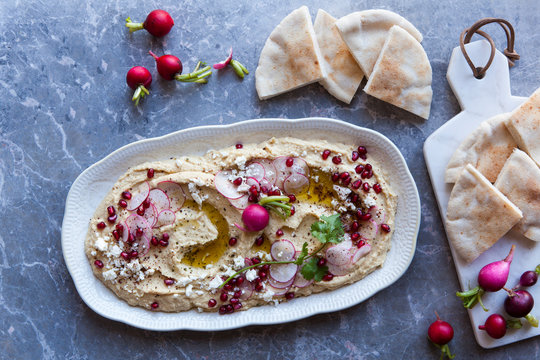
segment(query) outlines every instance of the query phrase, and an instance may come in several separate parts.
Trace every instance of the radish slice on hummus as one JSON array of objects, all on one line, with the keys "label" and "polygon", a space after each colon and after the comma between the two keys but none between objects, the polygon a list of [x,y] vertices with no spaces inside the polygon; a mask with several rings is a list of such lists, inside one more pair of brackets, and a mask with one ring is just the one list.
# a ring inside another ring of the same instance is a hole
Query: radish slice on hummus
[{"label": "radish slice on hummus", "polygon": [[138,248],[139,256],[145,256],[148,252],[150,248],[150,241],[148,237],[144,235],[137,241],[138,245]]},{"label": "radish slice on hummus", "polygon": [[289,240],[283,239],[277,241],[273,243],[270,250],[272,257],[275,261],[289,261],[293,259],[296,253],[295,247]]},{"label": "radish slice on hummus", "polygon": [[178,183],[171,181],[165,181],[158,183],[156,187],[164,192],[168,197],[170,201],[170,207],[172,211],[177,211],[181,209],[185,201],[186,196],[182,188]]},{"label": "radish slice on hummus", "polygon": [[293,284],[295,278],[294,277],[288,281],[284,283],[276,281],[276,280],[271,277],[269,277],[268,280],[268,284],[272,285],[271,286],[279,289],[288,288]]},{"label": "radish slice on hummus", "polygon": [[155,227],[159,227],[172,224],[175,222],[176,218],[175,213],[172,211],[168,209],[159,212],[155,226]]},{"label": "radish slice on hummus", "polygon": [[284,189],[286,193],[291,194],[300,192],[306,187],[309,185],[309,180],[305,175],[297,173],[293,173],[284,180],[283,185],[283,189]]},{"label": "radish slice on hummus", "polygon": [[331,263],[327,262],[328,271],[335,276],[342,276],[346,275],[350,273],[352,269],[349,264],[345,265],[335,265]]},{"label": "radish slice on hummus", "polygon": [[152,236],[152,232],[151,227],[145,218],[136,214],[132,214],[125,220],[126,226],[129,230],[129,233],[133,235],[137,240],[137,229],[143,230],[141,234],[149,238]]},{"label": "radish slice on hummus", "polygon": [[365,244],[354,252],[351,258],[352,265],[353,264],[354,264],[360,260],[363,257],[369,253],[370,253],[371,249],[371,245],[367,244]]},{"label": "radish slice on hummus", "polygon": [[163,190],[159,189],[152,189],[149,193],[148,198],[150,201],[155,207],[158,213],[162,211],[163,210],[170,209],[170,202],[169,198]]},{"label": "radish slice on hummus", "polygon": [[274,264],[270,265],[269,275],[276,281],[282,283],[286,283],[295,277],[298,267],[296,264],[290,263],[285,264]]},{"label": "radish slice on hummus", "polygon": [[379,225],[372,219],[368,221],[363,223],[360,229],[360,233],[362,237],[368,240],[373,240],[376,236],[378,232],[379,228]]},{"label": "radish slice on hummus", "polygon": [[246,281],[243,281],[239,288],[242,293],[240,297],[239,298],[243,300],[246,300],[250,298],[253,292],[253,284],[248,281],[244,279]]},{"label": "radish slice on hummus", "polygon": [[257,159],[255,161],[263,166],[265,171],[264,178],[269,182],[271,187],[275,184],[277,176],[277,172],[272,160],[266,159]]},{"label": "radish slice on hummus", "polygon": [[151,206],[147,209],[146,210],[143,216],[147,221],[151,228],[152,227],[156,224],[156,223],[158,215],[159,212],[157,211],[156,207],[152,204],[149,205]]},{"label": "radish slice on hummus", "polygon": [[149,182],[145,182],[141,184],[132,192],[132,196],[130,200],[127,200],[127,210],[132,211],[136,209],[145,201],[149,194],[150,190],[150,185],[147,183]]},{"label": "radish slice on hummus", "polygon": [[252,163],[246,167],[246,175],[247,177],[251,177],[255,178],[259,183],[265,176],[265,169],[263,165],[258,162],[254,162]]},{"label": "radish slice on hummus", "polygon": [[313,279],[309,280],[305,279],[303,275],[302,275],[300,271],[298,271],[295,277],[293,284],[293,286],[300,288],[302,288],[311,285],[314,281]]},{"label": "radish slice on hummus", "polygon": [[249,200],[249,196],[246,194],[245,194],[239,198],[235,199],[228,199],[228,200],[231,204],[233,206],[237,209],[242,210],[246,209],[249,203],[248,198]]},{"label": "radish slice on hummus", "polygon": [[214,181],[214,185],[217,191],[221,194],[228,199],[237,199],[243,196],[245,193],[240,193],[237,189],[238,187],[232,183],[231,178],[235,178],[231,171],[224,170],[219,172],[215,176]]},{"label": "radish slice on hummus", "polygon": [[280,296],[286,294],[290,289],[290,287],[282,288],[277,288],[272,286],[268,284],[266,284],[266,291],[268,291],[272,292],[274,296]]}]

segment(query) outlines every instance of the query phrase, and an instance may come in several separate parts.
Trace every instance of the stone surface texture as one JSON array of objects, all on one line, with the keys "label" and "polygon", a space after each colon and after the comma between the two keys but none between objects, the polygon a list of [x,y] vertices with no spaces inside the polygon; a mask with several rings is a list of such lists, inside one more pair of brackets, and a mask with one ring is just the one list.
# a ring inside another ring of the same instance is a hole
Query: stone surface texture
[{"label": "stone surface texture", "polygon": [[[173,359],[437,359],[440,351],[426,340],[427,327],[434,319],[434,310],[454,325],[455,337],[450,346],[459,358],[530,359],[540,358],[540,339],[534,338],[489,351],[479,348],[473,337],[467,313],[454,294],[459,285],[423,158],[422,147],[425,138],[461,110],[444,77],[452,49],[458,45],[460,31],[484,16],[504,17],[514,24],[517,33],[516,48],[522,59],[510,71],[513,95],[527,96],[540,86],[540,35],[537,18],[540,11],[539,1],[430,1],[426,0],[354,1],[191,1],[80,1],[1,0],[0,5],[0,222],[0,236],[0,358],[5,359]],[[164,333],[144,331],[99,317],[81,301],[65,266],[59,241],[66,195],[74,179],[86,168],[124,144],[194,126],[232,123],[248,119],[267,117],[299,118],[313,116],[336,118],[379,131],[391,139],[403,153],[421,193],[422,219],[416,254],[408,272],[394,284],[363,303],[339,312],[319,315],[291,323],[274,326],[256,326],[215,333],[183,331]],[[256,98],[254,72],[265,39],[284,16],[305,3],[314,17],[320,7],[337,18],[356,10],[384,7],[408,18],[424,35],[423,43],[433,68],[433,99],[431,115],[427,122],[358,91],[350,106],[340,103],[317,84],[262,102]],[[211,63],[223,60],[232,44],[237,58],[252,71],[242,82],[231,70],[215,72],[207,85],[183,84],[161,80],[147,51],[177,54],[189,70],[201,59]],[[169,35],[159,40],[142,31],[130,35],[124,25],[126,16],[143,21],[148,12],[159,7],[170,12],[176,24]],[[126,70],[135,65],[147,66],[155,77],[150,94],[137,109],[130,101],[132,91],[125,85]],[[504,49],[504,34],[495,24],[485,28],[495,37],[499,49]]]}]

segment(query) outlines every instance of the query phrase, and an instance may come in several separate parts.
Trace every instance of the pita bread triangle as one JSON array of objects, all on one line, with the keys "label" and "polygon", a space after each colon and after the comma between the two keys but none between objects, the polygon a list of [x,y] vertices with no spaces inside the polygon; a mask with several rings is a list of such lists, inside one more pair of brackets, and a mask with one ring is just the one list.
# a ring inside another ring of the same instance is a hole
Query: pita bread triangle
[{"label": "pita bread triangle", "polygon": [[505,126],[505,122],[509,117],[511,113],[503,113],[482,122],[474,131],[470,133],[454,152],[447,166],[445,174],[445,182],[450,183],[454,183],[463,169],[467,164],[471,164],[491,182],[495,182],[500,171],[508,158],[517,145],[510,133]]},{"label": "pita bread triangle", "polygon": [[515,229],[531,240],[540,241],[540,169],[530,157],[523,151],[515,149],[504,165],[495,183],[495,187],[508,197],[523,213],[523,217],[519,223],[515,226]]},{"label": "pita bread triangle", "polygon": [[415,38],[399,26],[395,25],[391,28],[372,73],[364,89],[366,93],[426,119],[429,117],[432,95],[432,70],[427,56],[423,48]]},{"label": "pita bread triangle", "polygon": [[469,163],[462,172],[451,192],[448,205],[445,224],[449,240],[458,253],[468,264],[488,249],[510,230],[522,217],[522,212]]},{"label": "pita bread triangle", "polygon": [[509,120],[505,123],[508,129],[521,149],[527,152],[539,167],[540,165],[540,87],[531,96],[531,97],[515,110],[511,114]]},{"label": "pita bread triangle", "polygon": [[391,11],[379,9],[370,10],[355,12],[341,18],[336,22],[336,26],[342,37],[345,43],[367,77],[371,76],[372,71],[378,58],[391,26],[398,25],[410,33],[418,42],[422,42],[422,35],[411,23],[401,16]]},{"label": "pita bread triangle", "polygon": [[258,66],[255,73],[256,81],[256,88],[259,98],[263,100],[324,79],[326,75],[322,62],[322,58],[313,27],[310,15],[307,6],[302,6],[285,17],[269,36],[261,52]]},{"label": "pita bread triangle", "polygon": [[315,20],[314,27],[327,75],[326,79],[320,81],[321,85],[332,95],[338,99],[348,104],[350,103],[358,88],[363,78],[364,74],[349,51],[342,39],[335,25],[336,19],[322,9],[319,9]]}]

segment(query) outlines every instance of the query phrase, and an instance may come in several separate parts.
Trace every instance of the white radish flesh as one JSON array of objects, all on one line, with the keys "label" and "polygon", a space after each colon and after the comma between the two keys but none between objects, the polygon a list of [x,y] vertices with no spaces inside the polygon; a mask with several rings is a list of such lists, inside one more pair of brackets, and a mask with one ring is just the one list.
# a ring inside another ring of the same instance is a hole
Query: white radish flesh
[{"label": "white radish flesh", "polygon": [[148,182],[144,182],[137,187],[137,189],[133,190],[132,194],[132,198],[129,200],[127,200],[128,206],[127,205],[127,210],[131,211],[135,210],[145,201],[149,194],[150,190],[150,186]]},{"label": "white radish flesh", "polygon": [[165,181],[158,183],[156,187],[164,192],[168,197],[170,201],[170,206],[171,210],[176,212],[181,209],[185,201],[186,196],[182,188],[179,184],[172,181]]},{"label": "white radish flesh", "polygon": [[229,179],[235,176],[229,171],[219,171],[215,176],[214,181],[214,185],[217,191],[221,194],[228,199],[237,199],[243,196],[244,194],[239,192],[236,185]]},{"label": "white radish flesh", "polygon": [[271,277],[269,277],[268,280],[268,284],[269,284],[273,287],[280,289],[286,288],[290,287],[293,283],[295,278],[294,277],[289,281],[284,283],[276,281],[276,280]]},{"label": "white radish flesh", "polygon": [[246,167],[246,177],[252,177],[256,179],[258,181],[262,180],[265,176],[265,169],[263,165],[258,162],[254,162],[252,163]]},{"label": "white radish flesh", "polygon": [[144,235],[139,239],[137,240],[138,246],[138,250],[139,256],[145,256],[148,252],[150,248],[150,241],[148,237]]},{"label": "white radish flesh", "polygon": [[244,195],[237,199],[228,199],[232,206],[239,210],[243,210],[246,209],[249,204],[249,200],[248,202],[249,196],[246,194],[244,194]]},{"label": "white radish flesh", "polygon": [[304,277],[301,273],[301,271],[298,271],[296,275],[294,280],[293,285],[294,286],[298,288],[303,288],[312,284],[314,282],[313,278],[312,280],[308,280],[304,278]]},{"label": "white radish flesh", "polygon": [[354,264],[360,260],[361,258],[370,253],[371,249],[371,245],[367,244],[364,245],[356,250],[351,257],[351,263]]},{"label": "white radish flesh", "polygon": [[349,264],[341,266],[332,264],[332,263],[327,262],[328,271],[335,276],[342,276],[346,275],[351,272],[351,268]]},{"label": "white radish flesh", "polygon": [[153,205],[155,205],[155,207],[158,213],[162,211],[163,210],[170,209],[170,202],[169,198],[163,190],[159,189],[152,189],[149,193],[148,198]]},{"label": "white radish flesh", "polygon": [[306,176],[302,174],[294,173],[289,176],[284,180],[283,184],[283,188],[287,194],[293,194],[301,192],[305,187],[309,186],[309,180]]},{"label": "white radish flesh", "polygon": [[173,211],[169,210],[164,210],[160,212],[159,212],[158,216],[157,221],[154,227],[159,227],[172,224],[175,222],[176,218],[175,214]]},{"label": "white radish flesh", "polygon": [[268,284],[266,284],[266,291],[270,291],[272,292],[274,296],[280,296],[286,294],[290,289],[289,287],[285,288],[276,288]]},{"label": "white radish flesh", "polygon": [[285,264],[274,264],[270,265],[269,275],[276,281],[282,283],[286,283],[295,277],[298,267],[296,264],[290,263]]},{"label": "white radish flesh", "polygon": [[368,241],[373,240],[376,236],[379,230],[379,225],[372,219],[370,220],[362,223],[361,227],[359,231],[363,238],[367,239]]},{"label": "white radish flesh", "polygon": [[130,234],[132,234],[137,241],[137,238],[136,234],[138,229],[142,229],[143,235],[149,238],[152,236],[152,232],[151,227],[148,223],[145,218],[136,214],[132,214],[127,217],[125,222]]},{"label": "white radish flesh", "polygon": [[296,250],[293,244],[289,240],[283,239],[277,241],[273,243],[271,247],[271,252],[272,258],[276,261],[288,261],[292,260],[295,256]]},{"label": "white radish flesh", "polygon": [[152,204],[150,204],[150,207],[146,209],[144,214],[143,216],[147,221],[150,227],[153,227],[156,223],[158,215],[159,212],[157,211],[156,207]]},{"label": "white radish flesh", "polygon": [[243,300],[246,300],[250,298],[253,292],[253,284],[252,284],[244,278],[244,279],[243,283],[239,286],[238,287],[242,293],[242,294],[239,298]]},{"label": "white radish flesh", "polygon": [[274,166],[272,161],[268,159],[257,159],[256,161],[264,167],[265,173],[264,177],[268,182],[272,187],[275,184],[277,176],[277,172],[275,166]]}]

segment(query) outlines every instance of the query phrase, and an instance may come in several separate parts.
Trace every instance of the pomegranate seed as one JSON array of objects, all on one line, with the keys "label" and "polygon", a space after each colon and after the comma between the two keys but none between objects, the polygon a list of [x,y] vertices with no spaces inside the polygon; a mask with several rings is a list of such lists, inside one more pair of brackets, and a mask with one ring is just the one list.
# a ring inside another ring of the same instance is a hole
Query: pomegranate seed
[{"label": "pomegranate seed", "polygon": [[124,226],[121,224],[117,224],[115,227],[118,232],[121,233],[124,231]]},{"label": "pomegranate seed", "polygon": [[238,186],[242,184],[242,179],[241,177],[237,177],[237,178],[233,180],[233,184],[237,186]]},{"label": "pomegranate seed", "polygon": [[263,290],[263,286],[262,283],[257,283],[255,286],[255,290],[258,292],[262,291]]},{"label": "pomegranate seed", "polygon": [[115,222],[117,219],[117,215],[115,214],[116,215],[109,216],[107,220],[108,220],[109,223],[115,223]]},{"label": "pomegranate seed", "polygon": [[364,155],[367,154],[367,150],[366,147],[362,146],[358,146],[357,150],[360,155]]},{"label": "pomegranate seed", "polygon": [[368,170],[364,170],[361,174],[361,178],[364,179],[365,179],[369,176],[369,172]]},{"label": "pomegranate seed", "polygon": [[343,185],[345,186],[349,186],[350,182],[351,184],[352,178],[348,177],[350,178],[348,178],[343,181]]},{"label": "pomegranate seed", "polygon": [[263,194],[267,194],[268,192],[268,188],[265,186],[261,186],[260,190]]},{"label": "pomegranate seed", "polygon": [[259,264],[261,261],[261,259],[257,257],[253,257],[252,259],[251,257],[251,261],[254,263],[252,264]]},{"label": "pomegranate seed", "polygon": [[388,233],[391,231],[391,227],[390,229],[389,225],[386,224],[382,224],[381,226],[382,230]]},{"label": "pomegranate seed", "polygon": [[357,180],[352,184],[352,188],[355,189],[359,189],[362,184],[362,180],[359,179]]},{"label": "pomegranate seed", "polygon": [[229,246],[235,246],[237,242],[237,238],[233,237],[232,236],[229,240]]},{"label": "pomegranate seed", "polygon": [[361,174],[364,170],[364,166],[362,165],[358,165],[355,167],[355,171],[357,174]]},{"label": "pomegranate seed", "polygon": [[243,148],[243,144],[239,143],[238,143],[235,145],[236,149],[242,149]]},{"label": "pomegranate seed", "polygon": [[237,304],[239,301],[239,299],[238,298],[234,298],[234,297],[230,299],[230,303],[233,305]]},{"label": "pomegranate seed", "polygon": [[264,264],[266,265],[261,266],[262,270],[266,272],[268,272],[270,268],[270,265],[268,264]]},{"label": "pomegranate seed", "polygon": [[334,276],[332,274],[328,273],[327,274],[323,276],[322,280],[325,281],[330,281],[332,280]]},{"label": "pomegranate seed", "polygon": [[123,208],[126,208],[127,206],[127,202],[125,200],[121,199],[120,201],[119,199],[118,205]]},{"label": "pomegranate seed", "polygon": [[147,177],[149,178],[153,178],[154,176],[154,170],[153,168],[149,168],[147,172]]},{"label": "pomegranate seed", "polygon": [[333,174],[332,175],[332,180],[333,182],[337,182],[339,179],[339,173],[335,173]]},{"label": "pomegranate seed", "polygon": [[360,238],[360,234],[357,232],[355,232],[351,234],[351,240],[356,241]]},{"label": "pomegranate seed", "polygon": [[371,171],[372,169],[372,165],[368,163],[368,164],[365,165],[365,170]]},{"label": "pomegranate seed", "polygon": [[216,306],[217,305],[217,301],[214,299],[209,299],[208,303],[208,307],[210,307],[211,308]]},{"label": "pomegranate seed", "polygon": [[292,167],[294,163],[294,159],[292,158],[287,158],[286,162],[286,166],[288,167]]},{"label": "pomegranate seed", "polygon": [[290,202],[292,203],[296,201],[296,199],[295,195],[291,194],[287,196],[289,197],[289,201]]},{"label": "pomegranate seed", "polygon": [[224,302],[228,300],[228,295],[225,293],[221,293],[220,295],[220,299],[223,303]]},{"label": "pomegranate seed", "polygon": [[170,240],[168,239],[170,238],[168,233],[163,233],[162,235],[162,239],[166,241]]},{"label": "pomegranate seed", "polygon": [[327,160],[331,152],[330,150],[326,149],[322,152],[322,156],[321,154],[323,160]]},{"label": "pomegranate seed", "polygon": [[373,185],[373,190],[376,192],[374,193],[380,194],[378,193],[382,192],[382,188],[380,184],[377,183]]},{"label": "pomegranate seed", "polygon": [[277,189],[270,191],[268,194],[268,195],[273,196],[279,196],[281,195],[281,191],[278,189]]},{"label": "pomegranate seed", "polygon": [[373,172],[374,171],[370,170],[367,176],[368,180],[369,179],[373,176]]},{"label": "pomegranate seed", "polygon": [[325,258],[320,258],[317,263],[318,266],[321,267],[325,266],[327,261]]},{"label": "pomegranate seed", "polygon": [[364,221],[369,221],[372,217],[373,216],[369,213],[363,213],[359,218]]},{"label": "pomegranate seed", "polygon": [[140,216],[144,216],[145,210],[144,206],[141,204],[137,209],[136,213]]},{"label": "pomegranate seed", "polygon": [[276,232],[276,236],[280,237],[281,236],[284,234],[282,230],[283,229],[278,229]]},{"label": "pomegranate seed", "polygon": [[233,287],[237,285],[237,278],[234,278],[229,281],[229,282]]},{"label": "pomegranate seed", "polygon": [[175,280],[173,279],[165,279],[164,281],[165,285],[170,286],[174,284],[175,282]]},{"label": "pomegranate seed", "polygon": [[358,202],[359,198],[359,197],[357,194],[353,194],[351,199],[353,203],[354,203]]},{"label": "pomegranate seed", "polygon": [[129,261],[129,254],[126,252],[121,252],[121,254],[120,254],[123,259],[127,261],[128,259]]},{"label": "pomegranate seed", "polygon": [[364,184],[363,182],[362,188],[364,192],[369,192],[370,188],[370,187],[369,183],[365,182]]},{"label": "pomegranate seed", "polygon": [[363,240],[359,240],[357,244],[357,248],[360,248],[365,245],[365,241]]},{"label": "pomegranate seed", "polygon": [[342,161],[340,156],[335,156],[332,158],[332,162],[337,165],[341,163]]},{"label": "pomegranate seed", "polygon": [[152,236],[151,240],[150,241],[153,246],[157,246],[159,243],[159,241],[156,236]]},{"label": "pomegranate seed", "polygon": [[290,214],[291,216],[295,214],[295,209],[294,205],[292,205],[290,210]]},{"label": "pomegranate seed", "polygon": [[103,222],[100,222],[96,225],[98,229],[102,230],[102,228],[103,230],[106,226],[105,222],[101,221]]},{"label": "pomegranate seed", "polygon": [[244,280],[244,278],[242,277],[238,277],[237,280],[237,286],[241,286],[243,284]]},{"label": "pomegranate seed", "polygon": [[258,189],[257,191],[257,186],[253,185],[252,185],[249,190],[250,194],[254,196],[258,196],[259,194]]},{"label": "pomegranate seed", "polygon": [[167,247],[169,243],[168,242],[168,241],[162,239],[162,240],[159,241],[159,245],[163,247]]},{"label": "pomegranate seed", "polygon": [[142,205],[144,209],[148,209],[150,207],[151,203],[150,198],[148,198],[144,200],[142,204]]},{"label": "pomegranate seed", "polygon": [[258,201],[258,197],[256,195],[250,194],[248,198],[248,201],[252,203],[257,203]]},{"label": "pomegranate seed", "polygon": [[359,225],[358,221],[353,221],[353,223],[351,225],[351,231],[355,232],[358,231],[359,227]]},{"label": "pomegranate seed", "polygon": [[232,283],[231,285],[230,282],[228,283],[227,284],[223,286],[223,289],[226,291],[232,291],[233,289]]},{"label": "pomegranate seed", "polygon": [[132,194],[128,191],[123,191],[121,195],[123,199],[130,200],[132,198]]},{"label": "pomegranate seed", "polygon": [[116,214],[115,208],[113,206],[109,206],[108,208],[107,206],[107,211],[109,216],[112,216]]},{"label": "pomegranate seed", "polygon": [[291,292],[287,292],[285,295],[285,297],[287,300],[291,300],[292,299],[295,297],[295,294]]},{"label": "pomegranate seed", "polygon": [[353,151],[351,157],[352,161],[354,161],[358,160],[359,156],[360,156],[358,152],[357,151]]},{"label": "pomegranate seed", "polygon": [[261,246],[262,245],[264,241],[264,237],[262,236],[260,236],[255,239],[255,243],[257,246]]},{"label": "pomegranate seed", "polygon": [[241,308],[242,307],[242,303],[240,302],[236,303],[238,304],[234,304],[234,310],[237,310]]},{"label": "pomegranate seed", "polygon": [[263,281],[267,279],[267,274],[263,271],[259,271],[259,276]]},{"label": "pomegranate seed", "polygon": [[94,263],[96,267],[100,269],[103,268],[104,265],[103,262],[99,260],[95,260],[95,262]]},{"label": "pomegranate seed", "polygon": [[131,251],[129,255],[131,257],[129,258],[134,258],[138,257],[139,254],[138,253],[136,250],[132,250],[134,251]]},{"label": "pomegranate seed", "polygon": [[234,312],[234,308],[231,304],[227,304],[226,307],[227,313],[232,313]]},{"label": "pomegranate seed", "polygon": [[118,240],[119,240],[120,236],[119,232],[117,230],[113,230],[112,234],[115,239]]},{"label": "pomegranate seed", "polygon": [[344,172],[340,174],[339,177],[341,180],[345,180],[349,178],[350,176],[351,175],[347,172]]},{"label": "pomegranate seed", "polygon": [[127,242],[131,244],[132,243],[135,241],[134,235],[130,233],[128,236]]},{"label": "pomegranate seed", "polygon": [[256,284],[262,284],[262,280],[258,277],[256,278],[254,279],[256,280],[254,280]]},{"label": "pomegranate seed", "polygon": [[219,307],[219,314],[222,315],[226,314],[227,312],[226,306],[224,305],[223,305]]},{"label": "pomegranate seed", "polygon": [[242,295],[242,291],[240,290],[236,291],[235,290],[233,297],[237,299],[241,297]]},{"label": "pomegranate seed", "polygon": [[151,308],[153,309],[157,309],[159,306],[158,302],[154,302],[151,304]]},{"label": "pomegranate seed", "polygon": [[141,237],[143,234],[143,229],[139,227],[138,226],[135,232],[135,234],[137,237]]}]

